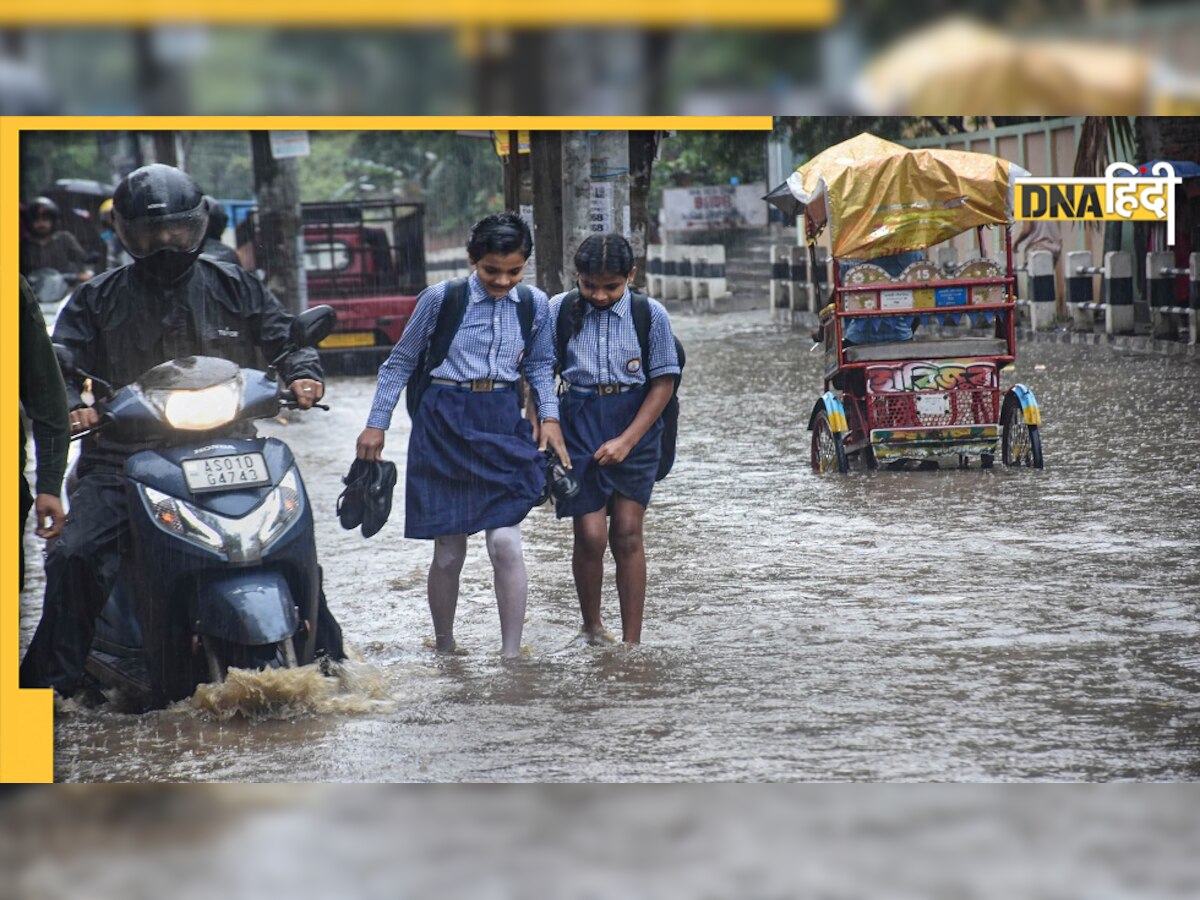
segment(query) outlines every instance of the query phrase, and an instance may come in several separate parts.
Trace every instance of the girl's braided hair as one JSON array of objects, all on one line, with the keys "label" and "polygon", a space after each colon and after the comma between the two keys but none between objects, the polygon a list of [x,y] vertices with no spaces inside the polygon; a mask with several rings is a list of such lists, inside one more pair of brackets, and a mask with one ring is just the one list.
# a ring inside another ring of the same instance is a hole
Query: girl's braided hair
[{"label": "girl's braided hair", "polygon": [[[575,268],[578,274],[595,275],[613,274],[628,278],[634,266],[634,254],[629,241],[621,234],[614,232],[590,235],[580,245],[574,257]],[[587,303],[580,292],[570,311],[571,335],[578,335],[582,328]]]}]

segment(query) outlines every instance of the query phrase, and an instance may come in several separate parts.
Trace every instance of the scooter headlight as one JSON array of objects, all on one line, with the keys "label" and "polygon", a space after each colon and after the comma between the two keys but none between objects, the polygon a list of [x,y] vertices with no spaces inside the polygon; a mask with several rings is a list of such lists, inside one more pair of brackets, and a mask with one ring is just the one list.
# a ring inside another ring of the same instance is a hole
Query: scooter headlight
[{"label": "scooter headlight", "polygon": [[241,392],[240,379],[233,379],[227,382],[197,390],[169,390],[148,392],[163,411],[163,415],[172,427],[182,430],[209,430],[222,426],[234,420],[240,408]]},{"label": "scooter headlight", "polygon": [[216,552],[232,562],[255,562],[261,559],[262,554],[303,511],[297,470],[293,467],[258,506],[241,518],[225,517],[196,507],[188,502],[143,485],[139,486],[150,515],[158,527],[193,544]]}]

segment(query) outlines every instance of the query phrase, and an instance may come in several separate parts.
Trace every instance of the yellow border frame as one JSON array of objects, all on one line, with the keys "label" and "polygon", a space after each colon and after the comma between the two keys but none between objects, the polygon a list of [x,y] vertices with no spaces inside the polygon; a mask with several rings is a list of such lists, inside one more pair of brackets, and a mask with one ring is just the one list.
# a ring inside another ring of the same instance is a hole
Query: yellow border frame
[{"label": "yellow border frame", "polygon": [[[298,117],[13,117],[0,119],[0,210],[0,258],[11,262],[18,257],[19,142],[22,131],[289,130],[660,130],[771,131],[771,116],[713,117]],[[53,780],[53,707],[51,691],[18,689],[20,595],[9,588],[0,592],[0,782],[48,782]],[[10,262],[0,285],[0,308],[4,310],[0,334],[0,377],[6,385],[18,384],[18,284]],[[0,517],[0,585],[12,585],[18,563],[11,513]],[[17,461],[12,435],[15,415],[0,416],[0,465],[10,469]],[[16,484],[0,477],[0,510],[17,506]]]},{"label": "yellow border frame", "polygon": [[139,26],[155,24],[272,25],[279,27],[324,27],[345,28],[378,25],[418,27],[455,26],[513,26],[530,28],[572,26],[692,26],[696,25],[817,27],[832,24],[840,10],[840,0],[760,0],[752,5],[726,0],[610,0],[585,5],[570,5],[551,0],[510,0],[497,4],[471,0],[446,0],[437,4],[357,0],[329,3],[324,0],[259,0],[255,3],[233,0],[121,0],[103,4],[79,0],[63,0],[51,5],[37,5],[14,0],[5,0],[0,10],[0,25],[47,26]]}]

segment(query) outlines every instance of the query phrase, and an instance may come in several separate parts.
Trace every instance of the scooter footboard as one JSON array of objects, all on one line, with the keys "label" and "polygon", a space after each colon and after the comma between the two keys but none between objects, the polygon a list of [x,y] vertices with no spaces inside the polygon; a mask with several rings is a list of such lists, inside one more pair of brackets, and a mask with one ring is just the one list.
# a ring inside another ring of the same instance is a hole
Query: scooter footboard
[{"label": "scooter footboard", "polygon": [[191,614],[197,632],[242,645],[257,645],[275,643],[295,633],[300,623],[291,591],[284,577],[278,573],[258,570],[253,572],[230,574],[200,585]]}]

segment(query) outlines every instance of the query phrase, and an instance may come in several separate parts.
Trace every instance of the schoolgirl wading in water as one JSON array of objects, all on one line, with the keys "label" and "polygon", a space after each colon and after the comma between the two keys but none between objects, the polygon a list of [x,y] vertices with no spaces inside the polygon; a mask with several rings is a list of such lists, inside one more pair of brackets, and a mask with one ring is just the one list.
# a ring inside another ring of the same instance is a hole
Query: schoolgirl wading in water
[{"label": "schoolgirl wading in water", "polygon": [[[494,575],[504,657],[519,656],[527,596],[527,578],[519,524],[541,497],[545,471],[531,422],[522,417],[519,378],[526,377],[536,411],[539,442],[565,455],[553,382],[553,332],[546,295],[536,288],[519,286],[533,244],[528,226],[514,213],[487,216],[473,227],[466,251],[473,270],[466,280],[444,281],[422,292],[411,320],[381,370],[367,426],[357,439],[358,459],[382,459],[386,432],[401,391],[413,380],[428,382],[413,413],[405,486],[405,537],[435,541],[426,587],[438,652],[455,652],[454,619],[468,535],[484,530]],[[434,338],[452,335],[443,360],[433,361]]]},{"label": "schoolgirl wading in water", "polygon": [[556,516],[573,518],[574,538],[572,566],[582,617],[582,637],[591,644],[611,641],[601,622],[601,600],[606,546],[613,551],[624,641],[640,643],[646,590],[646,565],[643,538],[644,515],[650,500],[661,453],[662,413],[674,390],[674,378],[680,371],[668,314],[658,301],[647,298],[650,325],[647,356],[644,362],[632,308],[631,282],[635,274],[633,252],[627,240],[617,233],[589,236],[576,252],[577,289],[552,298],[549,311],[557,329],[567,328],[566,341],[558,340],[558,370],[566,386],[561,396],[562,434],[581,489],[577,496],[556,506]]}]

